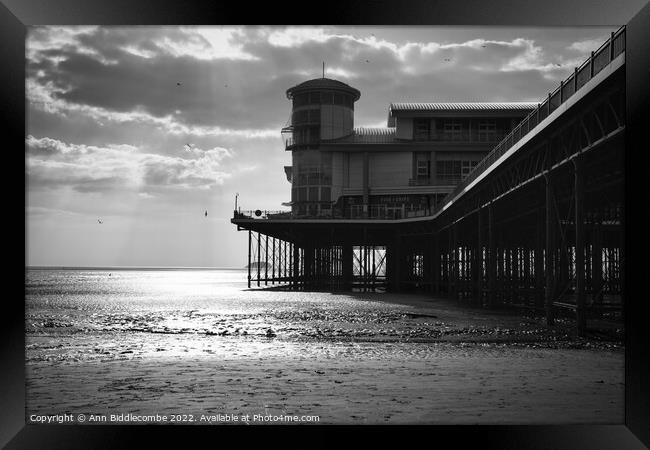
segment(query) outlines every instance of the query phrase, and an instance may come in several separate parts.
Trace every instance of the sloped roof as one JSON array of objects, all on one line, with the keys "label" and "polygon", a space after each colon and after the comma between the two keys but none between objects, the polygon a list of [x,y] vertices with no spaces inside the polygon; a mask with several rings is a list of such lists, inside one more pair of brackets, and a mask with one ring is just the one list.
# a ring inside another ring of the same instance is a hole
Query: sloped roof
[{"label": "sloped roof", "polygon": [[534,102],[398,102],[390,104],[390,111],[490,111],[513,110],[531,110],[537,107],[538,104]]},{"label": "sloped roof", "polygon": [[382,136],[395,136],[395,127],[357,127],[353,129],[353,134],[359,137]]},{"label": "sloped roof", "polygon": [[340,138],[324,141],[323,143],[388,143],[395,141],[395,127],[357,127],[348,135]]}]

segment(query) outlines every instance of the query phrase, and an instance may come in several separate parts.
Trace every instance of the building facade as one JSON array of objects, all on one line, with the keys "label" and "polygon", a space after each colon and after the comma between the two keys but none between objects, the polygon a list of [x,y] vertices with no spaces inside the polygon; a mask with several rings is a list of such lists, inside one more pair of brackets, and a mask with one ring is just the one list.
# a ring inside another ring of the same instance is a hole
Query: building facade
[{"label": "building facade", "polygon": [[383,218],[395,219],[428,215],[434,206],[440,202],[505,135],[536,107],[537,103],[512,102],[504,103],[393,103],[389,106],[387,126],[383,128],[354,128],[354,104],[362,95],[357,89],[334,79],[320,78],[304,82],[287,90],[287,96],[292,102],[291,126],[284,128],[286,150],[292,152],[292,165],[284,168],[291,185],[291,205],[293,217]]}]

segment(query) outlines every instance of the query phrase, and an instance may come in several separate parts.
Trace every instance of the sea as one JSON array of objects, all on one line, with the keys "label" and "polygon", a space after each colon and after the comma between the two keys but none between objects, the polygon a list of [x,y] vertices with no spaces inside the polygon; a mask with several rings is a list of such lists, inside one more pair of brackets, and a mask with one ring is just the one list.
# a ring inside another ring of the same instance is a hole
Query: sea
[{"label": "sea", "polygon": [[[310,358],[335,354],[342,349],[334,343],[401,343],[419,338],[425,340],[446,327],[445,323],[417,314],[412,306],[383,301],[385,293],[341,293],[290,291],[270,284],[247,288],[247,270],[235,269],[76,269],[30,268],[26,270],[25,301],[26,363],[42,366],[95,361],[104,362],[137,358],[209,357],[234,358],[295,354]],[[346,355],[356,351],[365,358],[375,354],[385,355],[389,346],[344,345]]]},{"label": "sea", "polygon": [[509,337],[503,319],[516,326],[521,317],[488,316],[481,312],[469,312],[457,305],[417,307],[419,297],[370,292],[309,292],[278,289],[271,285],[247,288],[247,270],[236,269],[86,268],[26,268],[25,307],[26,421],[33,424],[46,417],[122,414],[188,414],[193,418],[208,414],[270,414],[280,418],[296,414],[318,416],[323,423],[556,423],[561,412],[561,423],[615,423],[623,417],[623,352],[516,347],[504,344],[435,342],[440,336],[497,335]]},{"label": "sea", "polygon": [[[77,359],[115,357],[117,349],[102,350],[102,345],[112,346],[113,341],[105,338],[118,336],[123,351],[141,352],[147,350],[148,337],[158,338],[162,335],[183,336],[183,349],[194,352],[204,349],[201,345],[193,349],[190,344],[207,336],[240,338],[239,342],[261,339],[264,343],[270,338],[298,341],[313,338],[368,338],[397,335],[390,323],[408,316],[410,307],[381,302],[381,294],[341,294],[276,290],[269,284],[247,288],[247,271],[239,269],[74,269],[29,268],[26,272],[26,334],[39,339],[28,346],[28,360]],[[164,351],[177,351],[173,347]],[[412,335],[410,328],[406,333]]]}]

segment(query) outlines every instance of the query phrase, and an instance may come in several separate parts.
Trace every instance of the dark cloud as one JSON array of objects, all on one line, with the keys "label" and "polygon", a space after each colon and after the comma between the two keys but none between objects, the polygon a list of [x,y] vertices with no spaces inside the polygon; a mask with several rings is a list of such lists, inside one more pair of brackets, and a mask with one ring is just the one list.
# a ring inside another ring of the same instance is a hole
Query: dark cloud
[{"label": "dark cloud", "polygon": [[[92,106],[118,112],[142,111],[157,117],[171,116],[181,123],[186,125],[215,126],[236,129],[261,128],[277,125],[277,108],[283,100],[283,91],[286,86],[281,79],[271,80],[266,77],[249,84],[237,76],[237,72],[259,72],[255,62],[247,61],[232,62],[228,65],[212,61],[198,61],[188,57],[173,57],[166,55],[148,60],[131,55],[124,55],[117,64],[104,64],[91,56],[57,51],[58,55],[66,58],[55,67],[29,67],[31,75],[39,70],[49,70],[48,74],[39,78],[40,83],[50,82],[65,91],[56,93],[55,97],[71,103]],[[257,111],[254,116],[250,114],[251,106]]]},{"label": "dark cloud", "polygon": [[[470,98],[530,100],[532,95],[543,95],[553,80],[569,69],[541,70],[531,67],[505,72],[500,71],[507,62],[518,58],[530,64],[550,64],[549,56],[542,51],[530,53],[536,47],[532,40],[514,39],[503,41],[486,39],[486,47],[466,45],[467,40],[442,48],[434,42],[390,44],[356,40],[351,36],[353,29],[325,38],[304,39],[291,46],[270,45],[268,37],[270,32],[279,32],[283,29],[246,28],[232,36],[229,43],[240,48],[241,53],[258,59],[199,59],[195,49],[209,49],[210,43],[200,34],[177,28],[137,27],[129,28],[105,27],[74,35],[78,48],[68,44],[58,48],[43,48],[34,52],[28,66],[28,74],[37,84],[55,87],[54,98],[71,104],[94,107],[110,112],[128,113],[138,111],[159,119],[167,117],[182,125],[238,130],[281,128],[287,121],[291,107],[285,96],[286,89],[304,80],[320,75],[322,60],[334,75],[328,75],[345,81],[361,90],[368,117],[356,117],[362,121],[385,115],[389,101],[406,97],[420,100],[433,99],[465,100]],[[47,42],[46,30],[40,29],[29,38]],[[128,49],[151,56],[147,58],[130,53]],[[185,47],[195,50],[177,54]]]}]

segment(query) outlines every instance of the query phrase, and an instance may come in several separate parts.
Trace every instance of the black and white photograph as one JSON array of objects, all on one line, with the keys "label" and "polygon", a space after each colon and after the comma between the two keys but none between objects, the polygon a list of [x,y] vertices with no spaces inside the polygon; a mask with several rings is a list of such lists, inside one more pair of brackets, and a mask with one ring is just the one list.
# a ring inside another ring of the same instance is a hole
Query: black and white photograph
[{"label": "black and white photograph", "polygon": [[[130,20],[108,12],[32,10],[6,0],[22,27],[0,30],[11,69],[2,78],[8,90],[23,83],[24,129],[15,129],[24,160],[24,288],[16,341],[8,318],[3,359],[8,362],[4,379],[2,423],[15,411],[17,394],[23,428],[11,441],[9,430],[0,437],[11,448],[110,448],[130,444],[119,430],[210,430],[347,428],[375,430],[374,426],[423,425],[440,444],[452,433],[476,431],[486,448],[606,448],[644,448],[646,345],[639,341],[639,293],[631,295],[630,254],[630,150],[639,151],[639,114],[647,106],[642,77],[650,53],[641,30],[650,17],[648,5],[630,21],[633,4],[622,4],[617,20],[604,20],[585,9],[586,20],[552,19],[543,6],[536,21],[516,14],[495,22],[465,12],[465,22],[453,14],[420,5],[390,20],[378,19],[396,8],[383,4],[363,20],[356,5],[339,21],[326,6],[317,25],[250,25],[201,25],[235,20],[224,8],[197,21],[161,7],[159,25],[135,1]],[[10,362],[11,346],[21,348],[19,369]],[[12,97],[3,95],[10,131]],[[20,57],[25,65],[18,72],[10,65]],[[25,43],[13,57],[16,38]],[[253,14],[249,23],[266,23]]]},{"label": "black and white photograph", "polygon": [[625,27],[175,26],[35,26],[28,29],[26,45],[26,419],[28,423],[125,424],[151,423],[214,424],[529,424],[622,423],[624,419],[624,332],[622,290],[624,259],[622,240],[625,108]]}]

